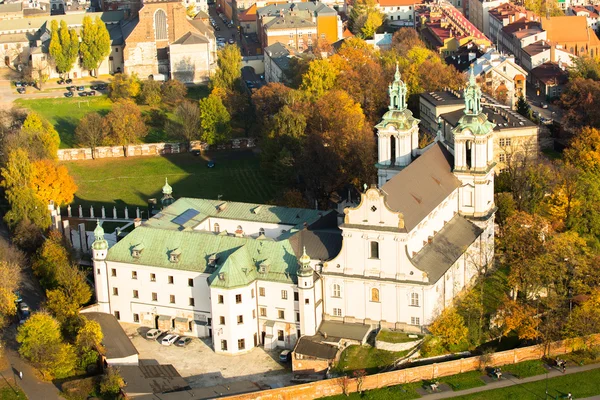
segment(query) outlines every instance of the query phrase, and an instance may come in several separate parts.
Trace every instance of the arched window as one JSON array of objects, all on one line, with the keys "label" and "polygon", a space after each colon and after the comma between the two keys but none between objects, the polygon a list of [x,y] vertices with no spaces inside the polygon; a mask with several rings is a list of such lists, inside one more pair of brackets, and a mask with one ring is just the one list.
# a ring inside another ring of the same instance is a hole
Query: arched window
[{"label": "arched window", "polygon": [[379,302],[380,300],[379,293],[379,289],[375,288],[372,288],[371,291],[371,301],[374,302]]},{"label": "arched window", "polygon": [[338,284],[334,284],[333,287],[333,297],[337,297],[337,298],[341,297],[341,286]]},{"label": "arched window", "polygon": [[394,135],[390,136],[390,165],[395,165],[396,157],[396,139]]},{"label": "arched window", "polygon": [[220,233],[220,227],[218,223],[215,223],[214,226],[214,232],[216,233]]},{"label": "arched window", "polygon": [[419,294],[417,293],[411,293],[410,298],[410,305],[413,306],[418,307],[419,305]]},{"label": "arched window", "polygon": [[164,40],[168,39],[167,32],[167,20],[166,13],[161,9],[159,9],[155,12],[154,19],[155,40]]},{"label": "arched window", "polygon": [[469,169],[471,168],[472,158],[472,151],[471,149],[472,145],[471,141],[467,141],[465,146],[466,158],[466,168]]},{"label": "arched window", "polygon": [[379,243],[375,241],[371,241],[370,244],[370,258],[375,259],[379,259]]}]

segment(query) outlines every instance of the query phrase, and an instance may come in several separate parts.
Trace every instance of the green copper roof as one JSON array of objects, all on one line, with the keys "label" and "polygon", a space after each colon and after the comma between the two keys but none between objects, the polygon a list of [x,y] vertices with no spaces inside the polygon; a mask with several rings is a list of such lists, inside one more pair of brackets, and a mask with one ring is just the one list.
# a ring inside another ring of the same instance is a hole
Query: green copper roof
[{"label": "green copper roof", "polygon": [[[184,231],[157,229],[147,226],[140,226],[108,250],[107,261],[144,265],[211,274],[210,284],[224,288],[231,288],[246,285],[255,279],[296,284],[297,278],[298,261],[289,240],[276,241],[255,239],[250,237],[238,237],[222,235],[201,231]],[[176,262],[171,261],[170,255],[175,249],[179,254]],[[258,269],[261,263],[269,264],[264,273],[259,273]],[[133,249],[142,247],[138,257],[133,256]],[[211,265],[211,256],[216,256],[216,261]],[[219,279],[219,272],[224,272],[224,279]]]},{"label": "green copper roof", "polygon": [[173,190],[171,186],[168,183],[168,178],[165,178],[165,184],[162,189],[162,193],[165,194],[172,194]]},{"label": "green copper roof", "polygon": [[406,131],[419,124],[420,120],[413,117],[412,111],[408,109],[402,110],[390,110],[385,113],[380,123],[376,125],[376,129],[383,129],[390,125],[394,126],[397,130],[402,131]]},{"label": "green copper roof", "polygon": [[99,220],[97,220],[97,227],[94,229],[94,233],[95,239],[92,245],[92,249],[97,250],[104,250],[108,249],[108,244],[106,240],[104,238],[104,230],[101,225]]},{"label": "green copper roof", "polygon": [[[333,212],[307,209],[280,207],[276,206],[206,199],[180,198],[172,204],[164,209],[154,217],[147,221],[144,225],[156,228],[176,230],[191,230],[208,217],[258,222],[273,223],[289,225],[301,230],[305,222],[309,225],[328,213]],[[190,218],[180,218],[185,212]]]},{"label": "green copper roof", "polygon": [[489,121],[486,114],[482,113],[476,115],[464,114],[459,120],[457,126],[453,129],[453,133],[460,133],[466,130],[470,131],[475,135],[486,135],[492,132],[495,126],[496,125]]}]

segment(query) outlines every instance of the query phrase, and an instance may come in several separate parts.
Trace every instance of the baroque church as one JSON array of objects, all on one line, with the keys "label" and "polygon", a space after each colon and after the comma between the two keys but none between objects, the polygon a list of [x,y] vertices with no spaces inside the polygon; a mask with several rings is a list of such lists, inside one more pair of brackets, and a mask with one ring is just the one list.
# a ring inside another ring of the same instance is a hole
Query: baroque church
[{"label": "baroque church", "polygon": [[409,332],[422,332],[456,296],[460,291],[469,286],[493,256],[494,180],[493,126],[481,109],[481,92],[472,73],[464,90],[465,112],[454,130],[452,143],[448,143],[439,135],[433,143],[421,150],[418,145],[419,122],[407,108],[407,89],[397,70],[389,89],[390,107],[376,127],[378,139],[378,183],[362,193],[359,206],[344,209],[343,223],[339,224],[336,212],[203,199],[175,198],[168,181],[163,188],[162,210],[109,248],[100,225],[96,228],[92,254],[98,311],[113,314],[119,320],[172,331],[181,335],[211,337],[215,352],[239,354],[258,346],[292,349],[300,337],[316,335],[325,323],[335,323],[342,328],[356,325],[400,329]]}]

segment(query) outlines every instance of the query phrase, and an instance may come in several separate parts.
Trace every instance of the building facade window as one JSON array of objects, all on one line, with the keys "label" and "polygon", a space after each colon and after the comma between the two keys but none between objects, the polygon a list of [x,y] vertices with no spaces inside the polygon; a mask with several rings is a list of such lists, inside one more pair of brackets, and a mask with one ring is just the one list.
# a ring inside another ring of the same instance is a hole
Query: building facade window
[{"label": "building facade window", "polygon": [[117,277],[117,274],[116,269],[112,268],[111,271],[111,276],[113,277]]},{"label": "building facade window", "polygon": [[117,287],[113,287],[113,296],[118,296],[118,289]]},{"label": "building facade window", "polygon": [[252,311],[252,315],[253,319],[256,319],[256,311],[254,308]]},{"label": "building facade window", "polygon": [[255,298],[255,291],[253,287],[251,290],[251,298]]},{"label": "building facade window", "polygon": [[224,299],[223,295],[218,295],[218,304],[222,304],[224,303]]},{"label": "building facade window", "polygon": [[341,286],[338,284],[334,284],[333,287],[333,297],[340,298],[341,296]]},{"label": "building facade window", "polygon": [[221,350],[223,351],[227,351],[227,340],[221,340]]},{"label": "building facade window", "polygon": [[278,310],[278,319],[285,319],[285,311],[283,310]]},{"label": "building facade window", "polygon": [[379,259],[379,243],[376,241],[371,241],[370,244],[370,258],[373,259]]},{"label": "building facade window", "polygon": [[195,299],[193,298],[189,298],[189,306],[195,306]]},{"label": "building facade window", "polygon": [[166,14],[162,9],[158,9],[155,13],[154,18],[155,40],[164,40],[168,39],[167,32],[167,18]]},{"label": "building facade window", "polygon": [[193,287],[194,286],[194,282],[192,278],[189,278],[188,281],[188,285],[189,287]]},{"label": "building facade window", "polygon": [[242,295],[240,294],[236,294],[235,299],[236,297],[236,304],[240,304],[242,301]]},{"label": "building facade window", "polygon": [[286,290],[282,290],[281,293],[281,298],[285,300],[289,299],[288,298],[288,292]]},{"label": "building facade window", "polygon": [[131,278],[135,280],[137,280],[137,271],[132,271],[132,276]]},{"label": "building facade window", "polygon": [[265,289],[264,287],[260,287],[259,290],[259,296],[264,297],[265,295]]},{"label": "building facade window", "polygon": [[170,295],[170,302],[171,304],[175,304],[175,295]]},{"label": "building facade window", "polygon": [[337,317],[341,317],[342,315],[342,309],[340,308],[333,308],[333,315]]},{"label": "building facade window", "polygon": [[174,283],[174,279],[173,276],[168,276],[168,284],[172,284]]},{"label": "building facade window", "polygon": [[242,350],[245,349],[245,339],[239,339],[238,342],[238,350]]},{"label": "building facade window", "polygon": [[378,302],[380,301],[379,290],[378,288],[372,288],[371,291],[371,301],[374,302]]},{"label": "building facade window", "polygon": [[139,323],[139,314],[135,313],[133,315],[133,320],[135,323]]},{"label": "building facade window", "polygon": [[284,331],[282,330],[278,330],[278,341],[284,341]]},{"label": "building facade window", "polygon": [[153,292],[152,295],[152,301],[157,301],[157,293]]},{"label": "building facade window", "polygon": [[133,298],[137,298],[135,299],[139,298],[139,294],[138,290],[133,290]]},{"label": "building facade window", "polygon": [[114,314],[117,320],[120,320],[120,312],[118,311],[114,311]]},{"label": "building facade window", "polygon": [[420,318],[418,317],[411,317],[411,325],[420,325]]},{"label": "building facade window", "polygon": [[218,223],[215,223],[214,225],[214,229],[213,227],[215,233],[220,233],[220,227]]},{"label": "building facade window", "polygon": [[294,292],[294,301],[299,301],[299,294],[298,292]]},{"label": "building facade window", "polygon": [[266,317],[267,315],[267,309],[264,307],[260,307],[259,312],[260,312],[260,316],[262,317]]},{"label": "building facade window", "polygon": [[152,282],[156,282],[156,275],[153,273],[151,273],[150,276],[150,281]]},{"label": "building facade window", "polygon": [[512,139],[510,138],[500,138],[499,141],[499,145],[500,147],[511,146],[512,142]]},{"label": "building facade window", "polygon": [[220,316],[219,319],[220,326],[221,325],[225,325],[225,318],[224,316]]},{"label": "building facade window", "polygon": [[300,313],[298,312],[296,312],[296,322],[300,322]]},{"label": "building facade window", "polygon": [[411,306],[418,307],[419,305],[419,294],[417,293],[411,293],[410,300],[410,304]]},{"label": "building facade window", "polygon": [[243,315],[238,315],[237,318],[237,323],[239,324],[243,324]]}]

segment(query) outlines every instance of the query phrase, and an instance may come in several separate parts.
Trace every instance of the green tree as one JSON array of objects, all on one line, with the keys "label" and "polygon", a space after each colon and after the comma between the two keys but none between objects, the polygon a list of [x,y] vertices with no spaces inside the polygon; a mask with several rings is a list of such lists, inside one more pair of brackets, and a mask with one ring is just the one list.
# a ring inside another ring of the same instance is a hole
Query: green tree
[{"label": "green tree", "polygon": [[69,29],[65,21],[61,19],[60,24],[54,19],[51,23],[51,36],[49,48],[49,54],[53,57],[57,70],[61,74],[68,73],[73,67],[79,53],[79,40],[77,33],[74,29]]},{"label": "green tree", "polygon": [[302,77],[302,82],[300,89],[306,92],[311,97],[314,99],[318,99],[326,92],[333,88],[338,74],[337,70],[330,60],[326,59],[318,59],[311,61],[306,72]]},{"label": "green tree", "polygon": [[225,140],[230,130],[230,116],[220,97],[215,94],[211,94],[207,97],[200,100],[199,104],[202,133],[202,140],[209,144],[214,144]]},{"label": "green tree", "polygon": [[16,314],[16,298],[15,293],[20,287],[22,279],[21,270],[21,266],[16,263],[10,262],[4,261],[0,261],[0,328],[4,328]]},{"label": "green tree", "polygon": [[110,43],[110,37],[105,24],[98,16],[93,22],[90,16],[85,16],[83,20],[83,25],[81,33],[81,41],[80,50],[84,67],[92,72],[95,77],[97,74],[97,70],[102,61],[109,55],[111,50]]},{"label": "green tree", "polygon": [[99,114],[94,112],[85,115],[80,121],[75,131],[75,135],[77,142],[80,146],[86,146],[91,148],[93,157],[95,158],[95,149],[104,143],[106,136],[106,129],[103,117]]},{"label": "green tree", "polygon": [[376,0],[356,0],[353,5],[352,9],[349,16],[349,26],[352,33],[365,39],[370,39],[382,24],[386,16],[378,9]]},{"label": "green tree", "polygon": [[102,347],[101,343],[103,338],[103,334],[100,326],[98,322],[83,317],[83,324],[77,335],[76,340],[76,344],[79,349],[94,348],[99,349],[103,348]]},{"label": "green tree", "polygon": [[20,344],[19,351],[20,355],[37,365],[44,375],[49,378],[63,378],[70,375],[75,367],[76,359],[75,351],[71,345],[64,343],[60,331],[58,322],[47,313],[35,312],[17,331],[16,341]]},{"label": "green tree", "polygon": [[32,158],[37,159],[48,159],[55,160],[57,157],[57,152],[60,145],[60,136],[52,124],[36,112],[30,112],[25,120],[21,129],[23,136],[23,140],[26,144]]},{"label": "green tree", "polygon": [[100,391],[102,394],[115,396],[119,394],[121,389],[124,385],[124,381],[120,374],[119,370],[114,367],[109,367],[102,378],[100,385]]},{"label": "green tree", "polygon": [[54,289],[58,287],[59,283],[58,275],[60,270],[68,268],[70,264],[69,254],[63,244],[63,239],[60,233],[55,231],[51,231],[41,247],[38,250],[33,262],[32,267],[34,273],[39,280],[44,289]]},{"label": "green tree", "polygon": [[121,99],[116,101],[115,105],[105,118],[107,129],[108,127],[107,142],[112,144],[125,146],[129,144],[137,143],[147,135],[148,129],[143,120],[140,108],[130,99]]},{"label": "green tree", "polygon": [[141,85],[141,90],[139,96],[139,101],[141,104],[145,104],[151,107],[158,107],[161,103],[162,99],[161,86],[160,82],[153,80],[148,80],[144,81]]},{"label": "green tree", "polygon": [[162,99],[167,103],[172,104],[176,104],[184,100],[187,94],[187,88],[184,83],[176,79],[172,79],[162,84],[161,92],[162,90]]},{"label": "green tree", "polygon": [[[600,314],[598,311],[600,308],[600,289],[595,289],[591,296],[580,305],[573,310],[567,323],[566,327],[567,335],[571,337],[585,337],[596,333],[600,333]],[[587,340],[585,340],[586,345],[589,345]]]},{"label": "green tree", "polygon": [[516,106],[516,111],[521,115],[529,119],[532,119],[532,111],[530,106],[523,95],[520,95],[518,99]]},{"label": "green tree", "polygon": [[212,86],[216,88],[220,88],[233,91],[239,87],[239,81],[241,77],[242,59],[239,47],[235,45],[226,45],[224,48],[218,51],[217,63],[218,68],[211,82]]},{"label": "green tree", "polygon": [[430,332],[435,336],[439,337],[444,346],[448,349],[452,346],[456,346],[464,342],[466,342],[468,334],[468,330],[465,325],[463,317],[458,313],[455,307],[450,307],[445,309],[429,328]]},{"label": "green tree", "polygon": [[120,73],[114,75],[110,82],[108,87],[109,91],[109,97],[114,100],[123,99],[133,98],[138,96],[140,92],[141,86],[140,82],[136,74],[134,73],[130,75]]}]

